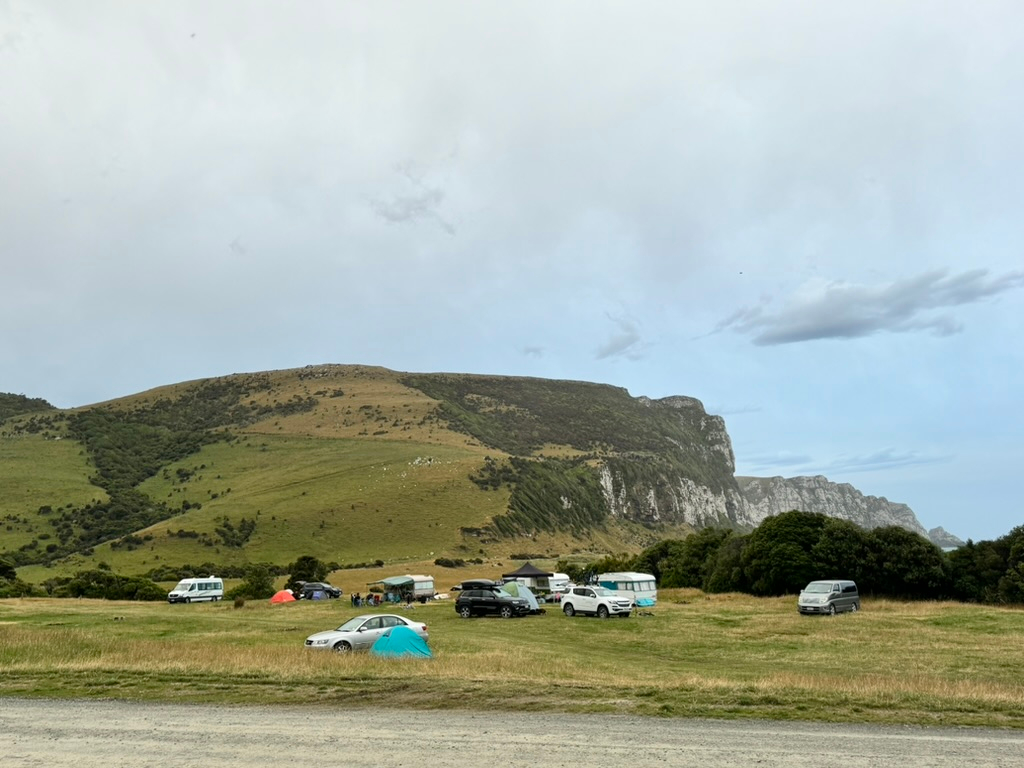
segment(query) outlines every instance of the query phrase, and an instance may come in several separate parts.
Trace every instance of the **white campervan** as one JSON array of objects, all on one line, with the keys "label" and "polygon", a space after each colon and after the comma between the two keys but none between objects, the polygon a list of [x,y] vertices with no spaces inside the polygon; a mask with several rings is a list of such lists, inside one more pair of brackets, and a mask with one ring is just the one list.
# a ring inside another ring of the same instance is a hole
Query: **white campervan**
[{"label": "white campervan", "polygon": [[601,586],[613,591],[621,596],[631,598],[636,607],[653,607],[657,601],[657,592],[655,576],[649,574],[634,572],[613,572],[598,575],[597,581]]},{"label": "white campervan", "polygon": [[168,602],[173,604],[179,602],[187,603],[205,601],[215,602],[221,600],[224,594],[224,587],[222,579],[211,575],[205,578],[189,578],[181,580],[168,594]]}]

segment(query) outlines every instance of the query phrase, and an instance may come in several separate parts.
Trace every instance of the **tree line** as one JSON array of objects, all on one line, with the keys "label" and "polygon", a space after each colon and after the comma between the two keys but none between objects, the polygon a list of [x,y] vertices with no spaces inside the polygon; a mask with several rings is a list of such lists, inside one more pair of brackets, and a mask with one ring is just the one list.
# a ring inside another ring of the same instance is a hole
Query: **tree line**
[{"label": "tree line", "polygon": [[1024,604],[1024,526],[1018,526],[997,540],[973,542],[947,553],[920,535],[895,525],[866,530],[851,522],[796,510],[765,519],[755,530],[747,534],[720,528],[706,528],[684,539],[665,539],[634,556],[616,555],[583,565],[560,562],[557,568],[578,580],[590,573],[630,570],[653,574],[662,588],[698,588],[708,592],[742,592],[758,596],[775,596],[796,593],[812,580],[838,578],[856,580],[862,594],[917,600],[945,599],[993,604]]}]

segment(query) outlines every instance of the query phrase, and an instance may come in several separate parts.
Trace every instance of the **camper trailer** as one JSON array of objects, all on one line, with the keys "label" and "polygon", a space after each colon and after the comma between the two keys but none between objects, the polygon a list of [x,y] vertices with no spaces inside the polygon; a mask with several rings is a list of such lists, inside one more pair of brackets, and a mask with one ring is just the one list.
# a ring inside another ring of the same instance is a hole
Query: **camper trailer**
[{"label": "camper trailer", "polygon": [[224,587],[222,579],[214,576],[203,578],[189,578],[181,580],[168,594],[167,599],[170,604],[179,602],[188,603],[206,601],[215,602],[221,600],[224,594]]},{"label": "camper trailer", "polygon": [[657,594],[656,581],[654,575],[635,572],[614,572],[601,574],[597,578],[598,584],[624,597],[628,597],[632,599],[636,607],[653,607],[657,601]]},{"label": "camper trailer", "polygon": [[570,578],[567,574],[555,572],[548,580],[548,585],[551,592],[564,592],[565,590],[571,582]]},{"label": "camper trailer", "polygon": [[413,598],[421,602],[425,602],[433,598],[435,593],[433,576],[424,575],[411,575],[407,576],[413,580],[412,591]]}]

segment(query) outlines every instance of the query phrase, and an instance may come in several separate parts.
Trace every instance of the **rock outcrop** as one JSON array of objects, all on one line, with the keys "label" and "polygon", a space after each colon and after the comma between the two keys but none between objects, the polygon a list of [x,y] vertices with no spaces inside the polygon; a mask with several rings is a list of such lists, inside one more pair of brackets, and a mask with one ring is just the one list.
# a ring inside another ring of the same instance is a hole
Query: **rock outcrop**
[{"label": "rock outcrop", "polygon": [[943,549],[954,549],[964,546],[965,542],[956,536],[948,532],[943,527],[938,527],[928,530],[928,538],[937,546]]},{"label": "rock outcrop", "polygon": [[767,517],[795,509],[850,521],[867,529],[895,525],[915,532],[927,538],[928,534],[907,504],[891,502],[884,497],[866,496],[849,484],[831,482],[825,476],[785,478],[781,477],[762,478],[750,477],[736,477],[738,486],[746,504],[748,515],[756,524]]}]

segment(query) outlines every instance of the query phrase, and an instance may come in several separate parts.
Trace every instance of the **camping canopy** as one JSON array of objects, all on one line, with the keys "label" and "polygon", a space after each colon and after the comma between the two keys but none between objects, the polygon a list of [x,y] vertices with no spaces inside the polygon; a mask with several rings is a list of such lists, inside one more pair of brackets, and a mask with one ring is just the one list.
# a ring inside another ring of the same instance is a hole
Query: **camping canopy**
[{"label": "camping canopy", "polygon": [[502,585],[502,589],[514,596],[526,599],[529,605],[531,612],[539,612],[540,609],[538,601],[532,591],[526,586],[520,583],[512,581]]},{"label": "camping canopy", "polygon": [[280,590],[270,598],[270,603],[275,604],[295,601],[296,599],[290,590]]},{"label": "camping canopy", "polygon": [[551,572],[544,571],[534,566],[529,561],[514,572],[503,574],[503,578],[508,579],[527,578],[550,577],[555,575]]},{"label": "camping canopy", "polygon": [[431,658],[432,654],[426,642],[413,630],[406,626],[395,626],[376,640],[371,648],[371,653],[376,656],[396,658],[405,657],[420,657]]}]

